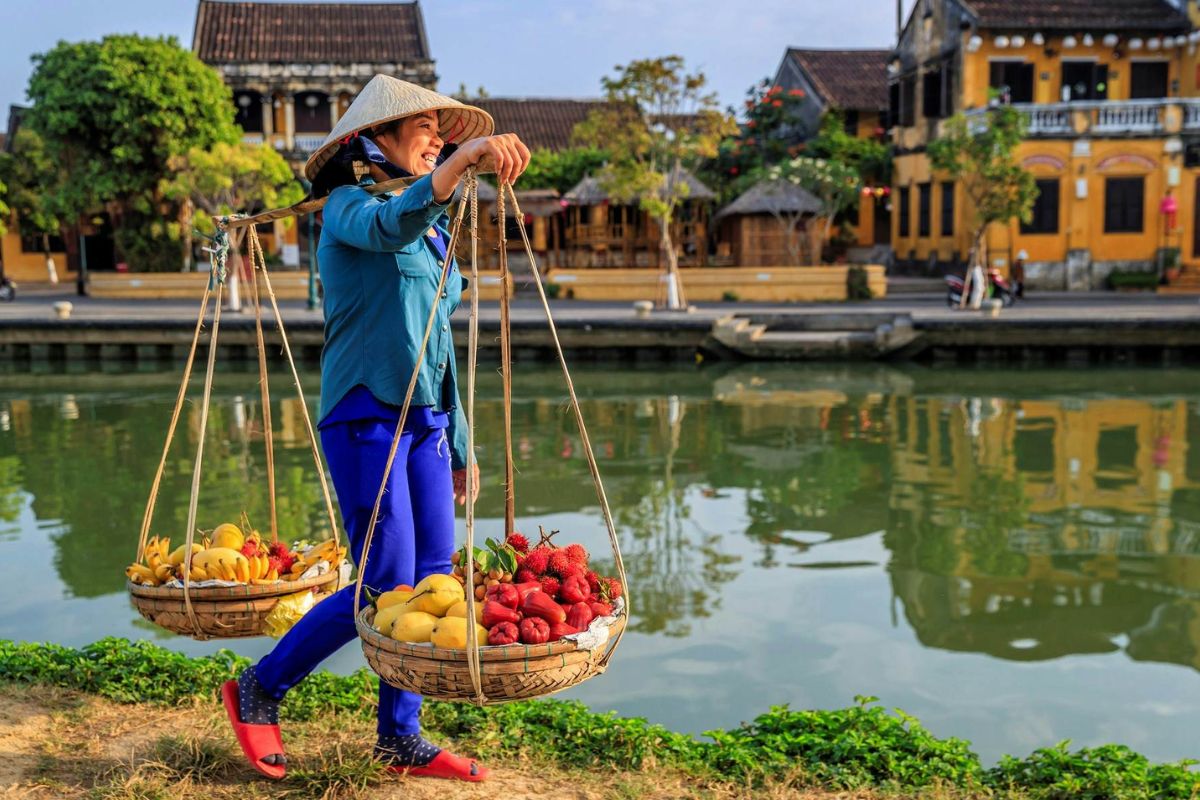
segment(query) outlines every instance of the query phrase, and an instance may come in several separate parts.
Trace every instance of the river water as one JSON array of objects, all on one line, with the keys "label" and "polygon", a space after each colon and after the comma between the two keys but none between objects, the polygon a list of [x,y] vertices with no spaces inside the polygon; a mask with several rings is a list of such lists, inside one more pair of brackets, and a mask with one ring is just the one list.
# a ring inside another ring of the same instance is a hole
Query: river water
[{"label": "river water", "polygon": [[[1055,370],[762,366],[726,368],[577,368],[574,373],[628,565],[635,609],[632,627],[606,674],[563,695],[692,733],[736,725],[779,703],[801,708],[846,707],[861,693],[913,714],[938,735],[968,738],[985,761],[1070,739],[1078,746],[1121,741],[1159,760],[1196,756],[1200,700],[1200,375],[1185,370]],[[271,639],[195,643],[147,625],[128,603],[124,582],[177,386],[176,373],[6,373],[0,381],[0,637],[81,645],[109,635],[148,639],[190,654],[210,653],[223,643],[253,658],[269,649]],[[581,541],[600,559],[607,551],[604,526],[557,370],[520,365],[513,395],[518,529],[560,529],[560,541]],[[199,526],[209,528],[246,510],[258,528],[266,527],[265,473],[256,374],[226,370],[218,375],[207,439]],[[323,509],[298,406],[284,374],[273,374],[280,527],[283,536],[322,535]],[[486,370],[480,384],[478,438],[483,475],[479,535],[496,535],[502,526],[502,437],[498,379]],[[199,416],[195,392],[168,463],[153,531],[182,541]],[[347,672],[365,663],[353,643],[328,662],[331,669]],[[309,407],[315,406],[318,375],[306,374]]]}]

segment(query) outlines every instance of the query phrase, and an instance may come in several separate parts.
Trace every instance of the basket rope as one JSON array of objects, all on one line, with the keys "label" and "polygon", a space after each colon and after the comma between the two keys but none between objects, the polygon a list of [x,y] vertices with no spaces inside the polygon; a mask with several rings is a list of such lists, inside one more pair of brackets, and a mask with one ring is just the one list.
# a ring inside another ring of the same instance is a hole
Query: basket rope
[{"label": "basket rope", "polygon": [[[278,541],[278,532],[273,430],[262,318],[262,299],[258,284],[260,274],[273,311],[283,347],[299,398],[302,416],[314,460],[333,539],[339,540],[337,518],[311,420],[282,318],[266,267],[265,257],[254,226],[232,225],[229,218],[214,219],[218,228],[210,258],[210,278],[205,288],[197,321],[159,464],[150,491],[139,535],[136,559],[142,561],[167,459],[185,400],[209,300],[215,298],[197,441],[189,500],[182,577],[184,613],[196,639],[209,639],[192,601],[191,574],[203,456],[211,397],[229,252],[233,251],[236,257],[239,242],[245,240],[252,266],[255,324],[267,470],[268,494],[272,541]],[[341,587],[341,574],[339,569],[335,578],[335,590]],[[217,628],[223,627],[217,619]]]},{"label": "basket rope", "polygon": [[[478,341],[478,187],[476,170],[466,171],[463,198],[459,205],[437,292],[440,296],[451,267],[451,261],[466,207],[470,208],[470,254],[472,286],[468,331],[467,392],[466,537],[465,581],[466,620],[475,621],[474,571],[475,511],[475,387]],[[535,281],[568,391],[588,465],[602,510],[628,614],[629,602],[628,581],[613,520],[581,409],[529,239],[523,224],[518,224],[522,241]],[[507,298],[508,273],[505,234],[506,218],[504,192],[509,192],[515,217],[524,222],[512,184],[502,183],[497,203],[501,274],[501,369],[504,397],[505,451],[505,534],[511,533],[515,515],[511,437],[511,323]],[[354,613],[359,614],[363,579],[381,504],[437,312],[436,302],[428,318],[425,334],[414,366],[364,542],[355,594]],[[466,660],[471,687],[469,701],[481,706],[491,702],[484,690],[476,626],[467,622]],[[619,626],[619,631],[598,662],[598,672],[603,672],[622,637],[624,626]]]}]

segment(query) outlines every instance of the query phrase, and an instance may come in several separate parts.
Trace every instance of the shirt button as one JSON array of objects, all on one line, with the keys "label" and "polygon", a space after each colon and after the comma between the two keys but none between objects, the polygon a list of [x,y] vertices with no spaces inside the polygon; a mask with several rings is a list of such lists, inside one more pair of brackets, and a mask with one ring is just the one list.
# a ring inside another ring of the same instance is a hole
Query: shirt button
[{"label": "shirt button", "polygon": [[444,266],[444,262],[443,260],[439,260],[438,259],[437,264],[439,267]]},{"label": "shirt button", "polygon": [[447,291],[443,291],[441,296],[444,298],[448,297],[448,293]]},{"label": "shirt button", "polygon": [[443,324],[442,327],[442,331],[444,331],[448,330],[448,324]]},{"label": "shirt button", "polygon": [[445,363],[439,363],[438,365],[438,369],[441,370],[445,368]]}]

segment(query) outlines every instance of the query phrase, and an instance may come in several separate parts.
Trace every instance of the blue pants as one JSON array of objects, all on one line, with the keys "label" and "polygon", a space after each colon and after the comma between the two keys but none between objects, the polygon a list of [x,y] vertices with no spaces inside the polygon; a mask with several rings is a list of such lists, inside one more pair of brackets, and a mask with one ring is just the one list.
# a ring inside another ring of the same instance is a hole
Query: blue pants
[{"label": "blue pants", "polygon": [[[454,539],[454,508],[449,446],[444,428],[424,427],[403,432],[380,511],[363,582],[375,591],[386,591],[401,583],[412,584],[432,573],[449,573]],[[321,430],[321,439],[355,560],[361,566],[363,545],[396,423],[379,420],[356,420],[327,426]],[[256,676],[266,691],[278,698],[308,675],[319,663],[346,644],[358,640],[353,612],[354,585],[346,586],[307,613],[256,666]],[[380,683],[377,732],[383,737],[418,733],[421,696]]]}]

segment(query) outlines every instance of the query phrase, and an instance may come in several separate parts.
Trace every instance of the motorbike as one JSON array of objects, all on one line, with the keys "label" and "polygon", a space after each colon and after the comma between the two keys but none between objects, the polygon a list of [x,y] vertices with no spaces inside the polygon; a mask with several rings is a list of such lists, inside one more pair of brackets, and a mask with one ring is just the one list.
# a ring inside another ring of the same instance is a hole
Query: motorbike
[{"label": "motorbike", "polygon": [[[1015,302],[1017,295],[1015,287],[1011,281],[1003,277],[997,269],[993,268],[987,271],[984,298],[994,297],[1000,299],[1004,307],[1012,306]],[[956,275],[946,275],[944,279],[947,286],[947,294],[946,299],[948,307],[955,308],[961,306],[964,283],[964,277]]]},{"label": "motorbike", "polygon": [[17,285],[12,280],[5,276],[0,278],[0,301],[11,302],[16,299]]}]

